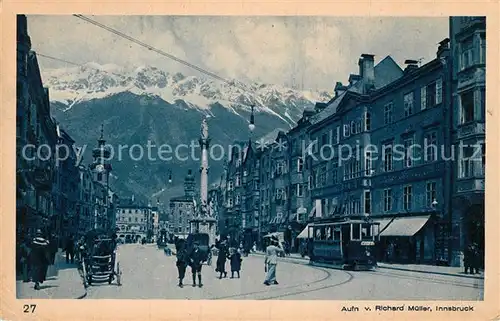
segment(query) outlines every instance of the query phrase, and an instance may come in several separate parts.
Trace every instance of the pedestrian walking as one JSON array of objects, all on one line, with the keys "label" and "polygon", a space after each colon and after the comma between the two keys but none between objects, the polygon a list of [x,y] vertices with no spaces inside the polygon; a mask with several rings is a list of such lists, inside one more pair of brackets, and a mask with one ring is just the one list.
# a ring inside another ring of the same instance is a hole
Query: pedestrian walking
[{"label": "pedestrian walking", "polygon": [[198,277],[198,285],[200,288],[203,286],[202,281],[201,271],[202,269],[203,255],[199,248],[199,244],[198,242],[194,242],[193,246],[193,250],[191,252],[189,256],[191,269],[192,271],[193,287],[197,286],[196,285],[196,274]]},{"label": "pedestrian walking", "polygon": [[219,279],[221,279],[223,274],[225,276],[223,277],[227,277],[227,273],[225,269],[226,261],[229,255],[228,254],[227,246],[225,241],[221,241],[223,242],[219,243],[218,253],[216,265],[216,272],[220,273]]},{"label": "pedestrian walking", "polygon": [[391,264],[393,263],[395,254],[395,244],[392,242],[388,245],[386,253],[387,255],[387,262]]},{"label": "pedestrian walking", "polygon": [[71,261],[71,264],[74,264],[74,253],[75,243],[72,235],[71,235],[67,238],[65,246],[66,258],[66,264],[69,264]]},{"label": "pedestrian walking", "polygon": [[277,238],[273,238],[270,245],[266,248],[265,267],[265,272],[267,272],[266,278],[264,282],[265,285],[268,286],[272,284],[279,284],[276,279],[276,271],[278,254],[284,252]]},{"label": "pedestrian walking", "polygon": [[481,265],[482,257],[482,253],[477,243],[474,243],[474,268],[476,273],[478,274],[480,273],[479,270]]},{"label": "pedestrian walking", "polygon": [[240,274],[242,259],[241,254],[233,248],[231,248],[230,251],[230,258],[231,274],[231,278],[234,278],[234,274],[236,271],[238,278],[240,278]]},{"label": "pedestrian walking", "polygon": [[290,244],[287,240],[285,243],[285,249],[284,247],[285,254],[286,256],[290,256]]},{"label": "pedestrian walking", "polygon": [[468,244],[464,251],[464,273],[467,274],[470,272],[470,274],[474,274],[473,270],[474,252],[473,244],[471,243],[472,244]]},{"label": "pedestrian walking", "polygon": [[476,243],[472,243],[471,245],[470,243],[469,254],[469,264],[470,274],[479,274],[479,264],[480,258],[479,251],[478,247]]},{"label": "pedestrian walking", "polygon": [[35,284],[34,287],[35,291],[40,289],[40,283],[43,283],[45,281],[47,269],[50,262],[49,257],[49,241],[43,237],[43,234],[39,228],[35,234],[35,236],[31,243],[30,261],[32,266],[32,280]]},{"label": "pedestrian walking", "polygon": [[176,251],[176,255],[177,259],[176,264],[178,271],[178,275],[179,281],[178,286],[182,288],[183,286],[183,280],[185,276],[185,274],[186,268],[189,262],[189,257],[187,251],[184,244],[181,245],[180,242]]}]

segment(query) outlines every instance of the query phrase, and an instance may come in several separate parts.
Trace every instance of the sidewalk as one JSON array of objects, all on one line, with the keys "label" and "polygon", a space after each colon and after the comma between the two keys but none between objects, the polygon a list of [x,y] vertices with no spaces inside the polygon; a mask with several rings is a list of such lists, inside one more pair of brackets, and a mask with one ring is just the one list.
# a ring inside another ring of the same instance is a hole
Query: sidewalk
[{"label": "sidewalk", "polygon": [[[420,273],[442,275],[451,276],[455,276],[472,279],[484,279],[484,271],[480,271],[480,274],[471,275],[469,274],[465,274],[463,268],[459,267],[433,266],[435,265],[408,264],[391,264],[380,262],[377,264],[379,269],[388,269]],[[278,259],[283,260],[289,260],[302,262],[304,263],[309,262],[309,258],[307,256],[302,258],[300,254],[292,253],[290,256]],[[265,255],[265,252],[258,251],[251,254],[258,255]]]},{"label": "sidewalk", "polygon": [[47,277],[43,284],[40,285],[40,290],[34,290],[34,283],[30,282],[16,281],[16,291],[18,299],[79,299],[83,298],[88,294],[84,287],[82,279],[77,269],[75,264],[66,264],[64,253],[60,251],[56,255],[55,260],[55,264],[48,267]]}]

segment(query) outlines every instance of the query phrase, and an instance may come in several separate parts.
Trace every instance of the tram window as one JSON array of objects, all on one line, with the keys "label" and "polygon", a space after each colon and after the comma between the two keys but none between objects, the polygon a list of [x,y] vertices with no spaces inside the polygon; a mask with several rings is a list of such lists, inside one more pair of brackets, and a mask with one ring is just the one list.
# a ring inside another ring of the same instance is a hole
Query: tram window
[{"label": "tram window", "polygon": [[321,230],[319,227],[317,230],[316,228],[315,234],[315,238],[316,240],[320,240],[321,238]]},{"label": "tram window", "polygon": [[362,239],[372,239],[372,226],[374,225],[366,224],[362,224],[362,229],[361,231],[362,235]]},{"label": "tram window", "polygon": [[372,231],[374,236],[377,237],[379,235],[380,227],[378,224],[374,224],[373,226],[372,224]]},{"label": "tram window", "polygon": [[352,224],[352,240],[360,240],[360,224]]},{"label": "tram window", "polygon": [[350,238],[350,229],[351,225],[349,224],[344,224],[346,225],[342,225],[342,242],[347,243],[345,242],[349,242]]},{"label": "tram window", "polygon": [[339,226],[338,228],[334,228],[333,239],[336,241],[340,241],[341,237],[341,231]]},{"label": "tram window", "polygon": [[332,227],[328,227],[327,229],[327,233],[326,238],[328,240],[332,240],[333,235],[332,232]]},{"label": "tram window", "polygon": [[326,236],[326,229],[325,227],[321,227],[321,240],[325,240]]}]

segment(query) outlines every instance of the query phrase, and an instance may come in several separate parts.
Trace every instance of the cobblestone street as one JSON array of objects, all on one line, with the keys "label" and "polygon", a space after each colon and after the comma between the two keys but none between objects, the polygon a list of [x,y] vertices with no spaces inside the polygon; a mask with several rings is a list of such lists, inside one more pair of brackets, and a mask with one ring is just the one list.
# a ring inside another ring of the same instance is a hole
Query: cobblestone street
[{"label": "cobblestone street", "polygon": [[307,260],[284,258],[278,265],[277,279],[281,284],[267,287],[262,284],[264,277],[264,257],[260,255],[251,255],[243,259],[241,279],[229,279],[232,274],[228,273],[228,278],[218,279],[218,275],[214,270],[214,266],[203,265],[203,288],[193,287],[189,267],[186,272],[185,287],[181,289],[177,285],[177,270],[175,264],[175,256],[167,256],[153,245],[120,245],[118,252],[118,260],[123,271],[122,286],[104,284],[97,284],[90,287],[86,299],[208,299],[257,299],[264,300],[268,299],[339,300],[482,300],[484,279],[432,273],[426,274],[415,272],[380,268],[376,271],[358,272],[345,271],[308,265]]}]

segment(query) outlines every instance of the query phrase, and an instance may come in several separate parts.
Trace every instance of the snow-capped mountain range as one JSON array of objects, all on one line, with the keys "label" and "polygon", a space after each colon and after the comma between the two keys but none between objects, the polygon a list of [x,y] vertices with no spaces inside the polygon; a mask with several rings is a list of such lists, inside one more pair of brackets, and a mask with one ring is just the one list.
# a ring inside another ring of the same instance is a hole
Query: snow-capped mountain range
[{"label": "snow-capped mountain range", "polygon": [[318,101],[323,102],[329,100],[330,93],[323,91],[307,91],[290,89],[282,86],[257,83],[245,84],[236,80],[231,80],[229,84],[216,79],[205,77],[186,76],[180,73],[171,73],[152,66],[145,66],[137,68],[123,67],[111,64],[101,65],[94,63],[88,63],[81,66],[68,68],[45,70],[42,74],[44,85],[50,88],[50,98],[52,102],[58,102],[66,106],[66,110],[71,109],[74,105],[91,100],[104,98],[125,92],[129,92],[141,96],[156,96],[169,103],[174,103],[180,100],[184,101],[189,108],[194,108],[209,112],[212,105],[218,103],[238,114],[238,110],[248,111],[253,104],[256,112],[264,112],[275,115],[291,125],[299,119],[305,107],[311,107]]}]

